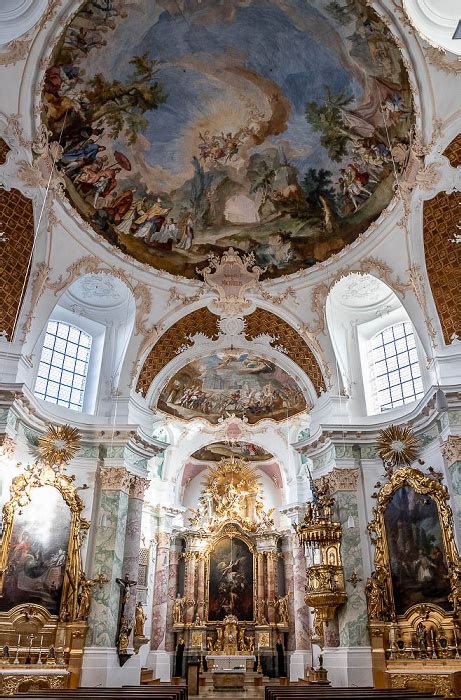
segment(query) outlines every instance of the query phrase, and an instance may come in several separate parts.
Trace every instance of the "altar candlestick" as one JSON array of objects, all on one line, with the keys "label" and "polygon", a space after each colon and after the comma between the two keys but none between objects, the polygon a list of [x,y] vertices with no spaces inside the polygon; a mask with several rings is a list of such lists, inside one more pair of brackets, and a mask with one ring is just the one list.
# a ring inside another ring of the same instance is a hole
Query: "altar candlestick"
[{"label": "altar candlestick", "polygon": [[455,649],[456,649],[455,658],[459,658],[458,641],[457,637],[456,628],[454,624],[453,626],[454,635]]},{"label": "altar candlestick", "polygon": [[39,654],[37,662],[38,665],[42,665],[42,659],[41,661],[42,652],[42,648],[44,635],[42,633],[41,637],[40,644]]},{"label": "altar candlestick", "polygon": [[16,665],[20,663],[19,660],[19,647],[21,638],[21,634],[19,634],[18,637],[16,652],[15,658],[14,660],[14,664],[16,664]]}]

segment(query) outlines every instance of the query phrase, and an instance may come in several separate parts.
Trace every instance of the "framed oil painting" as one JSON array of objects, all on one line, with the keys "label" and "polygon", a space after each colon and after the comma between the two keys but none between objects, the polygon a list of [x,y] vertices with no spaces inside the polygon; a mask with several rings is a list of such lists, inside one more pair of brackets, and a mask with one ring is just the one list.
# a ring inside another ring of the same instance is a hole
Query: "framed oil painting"
[{"label": "framed oil painting", "polygon": [[59,613],[72,521],[72,512],[59,491],[50,485],[37,488],[33,488],[30,493],[30,502],[14,515],[13,523],[9,545],[7,563],[0,600],[0,611],[7,611],[17,605],[25,603],[35,603],[44,607],[52,614]]},{"label": "framed oil painting", "polygon": [[448,598],[451,591],[439,516],[437,505],[434,499],[427,495],[419,493],[409,486],[404,486],[396,491],[386,509],[384,516],[389,554],[395,609],[397,614],[403,614],[412,605],[423,602],[436,604],[445,609],[451,608]]},{"label": "framed oil painting", "polygon": [[254,601],[254,568],[253,555],[248,546],[243,540],[233,537],[224,537],[218,541],[209,556],[208,608],[208,621],[221,621],[228,615],[234,615],[241,621],[251,621],[254,617],[253,605]]}]

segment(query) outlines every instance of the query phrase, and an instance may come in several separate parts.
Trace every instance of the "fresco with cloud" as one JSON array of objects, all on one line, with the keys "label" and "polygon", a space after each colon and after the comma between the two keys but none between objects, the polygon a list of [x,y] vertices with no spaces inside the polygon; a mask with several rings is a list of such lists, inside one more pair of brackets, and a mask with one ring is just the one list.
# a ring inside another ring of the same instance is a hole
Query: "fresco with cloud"
[{"label": "fresco with cloud", "polygon": [[296,382],[282,369],[272,362],[253,353],[231,350],[225,350],[190,362],[171,378],[161,392],[157,404],[158,409],[184,419],[205,418],[215,424],[220,418],[233,414],[247,419],[250,424],[266,418],[281,420],[302,411],[307,407],[303,393]]},{"label": "fresco with cloud", "polygon": [[391,33],[364,0],[235,0],[180,3],[169,0],[109,1],[90,0],[81,6],[59,40],[45,75],[43,91],[43,118],[54,140],[59,140],[65,150],[59,164],[71,203],[98,232],[118,248],[159,269],[194,278],[210,253],[219,253],[230,246],[253,254],[270,278],[315,265],[357,238],[378,216],[393,196],[394,171],[405,168],[413,120],[409,80]]}]

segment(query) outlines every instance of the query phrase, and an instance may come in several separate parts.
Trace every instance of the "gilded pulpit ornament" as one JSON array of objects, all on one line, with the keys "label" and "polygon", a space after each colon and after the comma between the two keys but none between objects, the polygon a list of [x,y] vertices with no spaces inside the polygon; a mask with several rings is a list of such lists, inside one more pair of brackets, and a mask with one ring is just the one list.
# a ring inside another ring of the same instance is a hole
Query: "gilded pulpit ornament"
[{"label": "gilded pulpit ornament", "polygon": [[392,468],[404,466],[410,466],[413,461],[417,458],[418,452],[419,442],[416,436],[410,428],[406,427],[392,425],[387,428],[379,431],[378,449],[378,453],[385,464]]},{"label": "gilded pulpit ornament", "polygon": [[323,623],[333,619],[338,607],[347,601],[347,595],[345,589],[344,573],[341,558],[341,547],[342,528],[340,522],[333,520],[332,512],[335,501],[331,496],[328,480],[324,478],[315,484],[311,481],[311,485],[314,501],[307,504],[307,510],[301,524],[294,526],[300,543],[307,551],[308,563],[305,603],[315,609],[315,622],[314,627],[315,635],[318,640],[323,640]]}]

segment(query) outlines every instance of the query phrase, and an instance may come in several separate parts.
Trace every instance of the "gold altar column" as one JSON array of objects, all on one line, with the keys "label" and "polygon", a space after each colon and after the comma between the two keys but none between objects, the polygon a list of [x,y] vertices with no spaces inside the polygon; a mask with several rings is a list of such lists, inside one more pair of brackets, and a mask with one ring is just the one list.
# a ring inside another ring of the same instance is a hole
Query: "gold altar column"
[{"label": "gold altar column", "polygon": [[193,551],[186,551],[184,555],[186,567],[185,580],[185,589],[184,593],[186,600],[186,604],[185,623],[194,623],[195,601],[195,580],[196,566],[197,552]]},{"label": "gold altar column", "polygon": [[267,595],[268,617],[268,623],[275,623],[275,583],[276,579],[275,572],[275,568],[278,555],[277,552],[271,551],[266,552],[267,580]]},{"label": "gold altar column", "polygon": [[205,587],[206,583],[205,578],[205,561],[206,555],[202,551],[197,553],[198,568],[197,597],[197,601],[196,618],[203,622],[205,618]]}]

